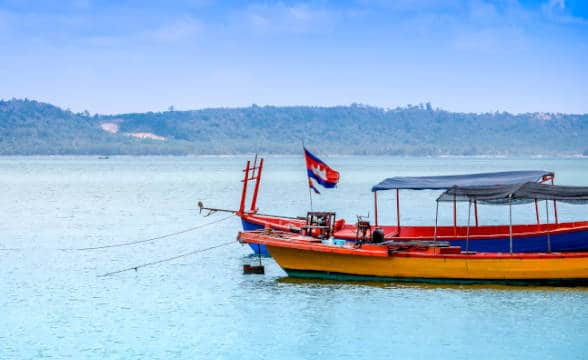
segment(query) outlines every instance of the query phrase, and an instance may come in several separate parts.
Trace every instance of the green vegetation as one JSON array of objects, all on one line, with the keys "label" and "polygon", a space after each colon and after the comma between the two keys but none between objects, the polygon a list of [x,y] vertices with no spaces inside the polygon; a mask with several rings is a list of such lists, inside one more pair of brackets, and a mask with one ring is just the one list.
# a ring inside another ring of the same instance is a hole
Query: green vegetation
[{"label": "green vegetation", "polygon": [[[245,108],[228,108],[124,114],[114,116],[90,115],[86,112],[77,114],[51,105],[29,100],[0,101],[0,155],[60,154],[177,154],[233,154],[250,152],[273,153],[300,153],[301,138],[308,144],[316,144],[324,152],[346,154],[433,155],[558,155],[587,154],[588,114],[580,115],[531,113],[515,115],[507,113],[455,113],[432,108],[429,104],[391,109],[385,109],[361,105],[330,107],[295,107],[253,106]],[[167,140],[136,139],[126,134],[140,132],[163,136]],[[119,127],[118,133],[105,132],[100,125],[105,123],[116,123]]]}]

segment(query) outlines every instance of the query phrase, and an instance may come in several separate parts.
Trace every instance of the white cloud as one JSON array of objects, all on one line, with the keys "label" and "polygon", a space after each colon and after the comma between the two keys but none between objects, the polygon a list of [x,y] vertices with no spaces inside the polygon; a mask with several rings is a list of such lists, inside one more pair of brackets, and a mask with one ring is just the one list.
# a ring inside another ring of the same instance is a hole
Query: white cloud
[{"label": "white cloud", "polygon": [[182,17],[184,18],[177,19],[172,22],[161,25],[159,28],[152,30],[146,32],[146,35],[151,37],[155,40],[163,42],[174,42],[188,40],[193,38],[202,32],[204,27],[202,22],[190,17]]},{"label": "white cloud", "polygon": [[240,21],[244,20],[246,25],[256,32],[278,32],[301,33],[323,32],[332,30],[336,23],[341,13],[327,8],[323,6],[317,6],[310,4],[303,3],[288,5],[280,2],[272,5],[264,4],[257,4],[249,6],[244,12],[240,13],[236,16],[236,20]]},{"label": "white cloud", "polygon": [[567,24],[571,24],[588,25],[588,20],[584,18],[573,16],[568,10],[566,6],[565,0],[549,0],[541,6],[542,14],[549,20],[553,22]]}]

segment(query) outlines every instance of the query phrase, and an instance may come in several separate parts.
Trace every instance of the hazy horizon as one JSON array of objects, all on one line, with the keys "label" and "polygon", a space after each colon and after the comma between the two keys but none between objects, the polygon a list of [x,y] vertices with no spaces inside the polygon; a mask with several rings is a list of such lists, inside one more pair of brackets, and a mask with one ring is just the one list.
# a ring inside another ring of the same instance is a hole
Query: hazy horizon
[{"label": "hazy horizon", "polygon": [[[393,107],[385,107],[374,105],[361,103],[357,103],[330,105],[314,105],[302,104],[284,105],[266,104],[262,105],[253,103],[253,104],[238,106],[212,106],[196,108],[179,109],[174,106],[173,109],[168,108],[157,110],[148,110],[140,112],[129,112],[111,113],[89,112],[91,116],[95,115],[102,116],[119,116],[135,114],[143,114],[151,112],[156,113],[164,113],[172,111],[183,112],[217,109],[247,109],[255,106],[260,107],[289,108],[301,107],[304,108],[325,108],[348,107],[367,107],[379,109],[386,111],[392,111],[400,109],[407,109],[410,107],[415,107],[426,108],[427,103],[420,103],[400,105]],[[564,115],[587,115],[588,111],[584,113],[543,112],[539,111],[520,112],[498,111],[475,112],[473,111],[454,111],[447,109],[438,107],[434,104],[428,103],[434,111],[443,111],[451,113],[476,114],[477,115],[497,113],[506,113],[514,115],[537,114]],[[19,101],[34,101],[54,106],[66,111],[70,111],[74,113],[83,113],[83,111],[77,111],[73,109],[60,106],[56,104],[45,102],[37,99],[27,98],[0,98],[0,102]]]}]

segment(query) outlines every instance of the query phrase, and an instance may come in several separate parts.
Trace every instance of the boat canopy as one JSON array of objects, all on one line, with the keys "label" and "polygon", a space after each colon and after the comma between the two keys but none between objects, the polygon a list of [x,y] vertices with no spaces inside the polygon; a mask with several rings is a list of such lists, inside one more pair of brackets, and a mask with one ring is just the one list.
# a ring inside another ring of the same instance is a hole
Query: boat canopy
[{"label": "boat canopy", "polygon": [[457,175],[435,176],[413,177],[396,177],[388,178],[376,185],[372,187],[372,192],[384,190],[400,189],[421,190],[445,190],[457,186],[461,187],[472,186],[513,185],[544,180],[545,177],[553,177],[555,173],[542,170],[529,170],[527,171],[514,171]]},{"label": "boat canopy", "polygon": [[555,200],[575,204],[584,204],[588,203],[588,187],[578,186],[566,186],[542,184],[534,182],[528,182],[523,184],[507,185],[481,186],[469,186],[465,187],[455,186],[442,193],[436,201],[475,201],[483,203],[492,204],[527,203],[537,200]]}]

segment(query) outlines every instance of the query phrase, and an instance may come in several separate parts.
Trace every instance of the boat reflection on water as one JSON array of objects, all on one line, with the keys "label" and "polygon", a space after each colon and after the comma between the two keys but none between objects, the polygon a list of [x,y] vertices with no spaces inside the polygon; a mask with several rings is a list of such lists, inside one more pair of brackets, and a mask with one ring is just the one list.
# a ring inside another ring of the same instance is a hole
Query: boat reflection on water
[{"label": "boat reflection on water", "polygon": [[344,287],[369,287],[385,289],[407,289],[430,290],[454,290],[465,291],[469,290],[516,291],[543,291],[556,292],[575,291],[588,292],[588,285],[567,286],[563,285],[559,286],[543,285],[530,285],[526,284],[518,285],[509,284],[487,283],[460,284],[448,283],[415,282],[405,281],[380,281],[368,280],[364,281],[356,280],[343,280],[308,278],[299,278],[286,276],[282,276],[275,279],[277,283],[308,287],[316,287],[331,286],[339,288]]}]

